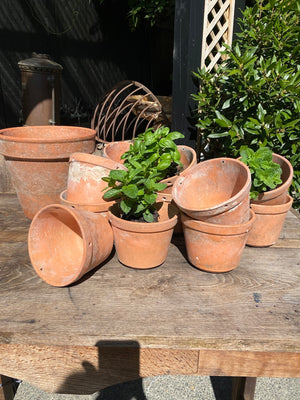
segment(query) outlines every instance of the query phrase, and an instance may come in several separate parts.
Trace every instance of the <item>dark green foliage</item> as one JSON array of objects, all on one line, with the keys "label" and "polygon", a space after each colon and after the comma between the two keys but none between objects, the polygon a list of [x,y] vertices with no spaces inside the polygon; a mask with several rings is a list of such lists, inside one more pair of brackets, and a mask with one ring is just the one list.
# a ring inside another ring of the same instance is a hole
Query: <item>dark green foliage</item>
[{"label": "dark green foliage", "polygon": [[224,54],[226,58],[215,73],[199,70],[195,75],[199,81],[199,92],[193,96],[198,102],[199,106],[198,119],[198,126],[202,139],[209,142],[206,157],[214,157],[222,155],[231,156],[237,156],[241,146],[246,145],[254,150],[267,146],[271,148],[274,153],[280,154],[288,159],[293,166],[295,174],[291,193],[295,199],[299,198],[300,182],[300,153],[299,149],[300,137],[300,31],[299,23],[300,7],[299,1],[279,0],[256,0],[254,6],[245,9],[241,23],[241,32],[231,47],[225,46]]},{"label": "dark green foliage", "polygon": [[133,219],[138,220],[142,218],[147,222],[153,222],[153,215],[155,211],[155,204],[157,196],[157,192],[166,188],[166,184],[160,183],[168,174],[173,165],[181,165],[180,158],[180,154],[174,140],[185,137],[181,133],[177,132],[169,132],[169,128],[165,127],[161,127],[154,131],[151,128],[137,137],[131,145],[129,151],[125,152],[122,157],[127,170],[112,170],[107,178],[101,178],[108,183],[108,189],[104,194],[104,199],[118,199],[118,203],[120,208],[120,214],[127,219]]},{"label": "dark green foliage", "polygon": [[256,199],[258,196],[258,194],[269,190],[274,189],[282,182],[281,178],[282,170],[279,164],[273,162],[272,157],[272,152],[270,148],[265,147],[261,147],[256,151],[251,149],[246,146],[242,146],[240,152],[241,157],[241,161],[245,163],[249,167],[251,174],[252,184],[250,192],[250,199]]},{"label": "dark green foliage", "polygon": [[136,29],[139,24],[144,20],[149,23],[151,27],[155,25],[162,17],[164,18],[173,14],[174,10],[174,0],[128,0],[130,10],[129,13],[129,19],[130,25],[132,30]]}]

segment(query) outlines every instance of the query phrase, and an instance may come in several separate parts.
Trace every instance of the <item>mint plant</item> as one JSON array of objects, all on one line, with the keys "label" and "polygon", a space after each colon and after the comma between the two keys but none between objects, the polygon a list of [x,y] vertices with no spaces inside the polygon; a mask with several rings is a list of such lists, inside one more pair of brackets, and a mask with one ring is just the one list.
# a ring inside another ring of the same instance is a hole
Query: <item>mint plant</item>
[{"label": "mint plant", "polygon": [[254,6],[246,8],[240,21],[241,31],[231,47],[224,45],[223,60],[216,71],[198,70],[194,75],[198,79],[199,91],[193,97],[198,103],[197,117],[198,121],[200,150],[205,158],[224,156],[237,157],[241,146],[246,145],[255,151],[262,146],[271,148],[273,152],[286,157],[294,167],[294,178],[291,188],[291,194],[295,201],[300,200],[300,78],[300,12],[299,1],[275,0],[253,0]]},{"label": "mint plant", "polygon": [[159,181],[167,177],[174,165],[183,167],[180,161],[180,154],[174,141],[185,136],[178,132],[170,132],[168,127],[160,127],[154,131],[151,127],[136,138],[128,151],[123,154],[124,165],[128,170],[112,170],[108,177],[102,178],[108,185],[104,194],[103,198],[108,200],[117,199],[121,218],[138,221],[154,222],[156,213],[155,204],[158,192],[166,188],[166,184]]},{"label": "mint plant", "polygon": [[249,168],[251,173],[252,185],[250,191],[250,199],[257,199],[258,195],[263,192],[276,188],[282,182],[281,178],[282,170],[279,164],[273,162],[272,157],[272,152],[270,148],[265,147],[261,147],[256,151],[246,146],[242,146],[240,152],[241,157],[241,161],[245,163]]}]

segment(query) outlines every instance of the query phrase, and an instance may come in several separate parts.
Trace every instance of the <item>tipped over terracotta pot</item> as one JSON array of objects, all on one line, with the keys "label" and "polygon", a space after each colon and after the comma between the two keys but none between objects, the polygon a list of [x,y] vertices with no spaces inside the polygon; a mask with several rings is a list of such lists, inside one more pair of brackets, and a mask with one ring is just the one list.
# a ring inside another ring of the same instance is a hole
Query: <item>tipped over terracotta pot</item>
[{"label": "tipped over terracotta pot", "polygon": [[107,259],[112,250],[113,244],[113,235],[112,230],[108,221],[102,214],[85,211],[79,211],[63,205],[58,204],[54,204],[43,208],[36,214],[31,223],[28,236],[28,249],[31,262],[34,269],[41,279],[47,283],[54,286],[66,286],[75,282],[90,270],[94,268]]},{"label": "tipped over terracotta pot", "polygon": [[177,179],[173,187],[172,194],[174,202],[182,212],[194,219],[200,220],[215,224],[230,225],[243,223],[249,221],[249,206],[250,202],[249,195],[251,184],[251,174],[249,169],[245,164],[238,160],[229,158],[216,158],[199,163],[190,169]]},{"label": "tipped over terracotta pot", "polygon": [[99,205],[103,203],[104,205],[110,203],[103,199],[104,190],[107,186],[107,182],[103,181],[102,177],[107,177],[111,170],[126,169],[123,165],[107,158],[92,154],[80,153],[74,153],[70,155],[67,185],[67,191],[66,196],[68,201],[79,204]]}]

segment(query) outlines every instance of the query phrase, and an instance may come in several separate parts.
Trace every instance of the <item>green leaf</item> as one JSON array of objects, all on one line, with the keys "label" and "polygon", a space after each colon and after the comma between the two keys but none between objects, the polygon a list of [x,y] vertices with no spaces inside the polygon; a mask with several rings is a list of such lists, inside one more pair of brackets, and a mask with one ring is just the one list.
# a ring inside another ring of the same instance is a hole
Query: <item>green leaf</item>
[{"label": "green leaf", "polygon": [[232,124],[230,120],[228,119],[218,111],[216,111],[217,119],[216,118],[215,122],[222,127],[229,127],[227,128],[231,127]]},{"label": "green leaf", "polygon": [[152,213],[148,210],[147,210],[143,213],[143,217],[145,221],[150,223],[154,221],[154,218]]},{"label": "green leaf", "polygon": [[126,214],[130,214],[129,213],[132,209],[133,203],[129,200],[131,199],[122,199],[120,203],[120,207],[122,211]]},{"label": "green leaf", "polygon": [[124,195],[132,199],[136,199],[138,196],[138,188],[137,186],[133,184],[129,184],[128,186],[123,186],[122,191]]},{"label": "green leaf", "polygon": [[157,195],[155,194],[146,194],[144,195],[145,201],[149,204],[154,204],[156,201]]},{"label": "green leaf", "polygon": [[155,183],[153,189],[157,191],[161,191],[165,189],[167,186],[167,184],[159,182],[160,183]]},{"label": "green leaf", "polygon": [[120,189],[116,188],[112,188],[108,190],[103,194],[103,197],[105,200],[110,199],[114,199],[118,198],[122,195],[122,191]]},{"label": "green leaf", "polygon": [[109,174],[109,178],[110,178],[116,181],[123,182],[126,180],[127,175],[127,171],[123,170],[111,170]]},{"label": "green leaf", "polygon": [[184,138],[184,135],[181,133],[176,131],[172,131],[174,132],[170,132],[167,136],[167,139],[172,140],[172,141],[180,138]]},{"label": "green leaf", "polygon": [[162,148],[176,148],[176,144],[171,140],[167,138],[162,138],[159,142],[159,146]]}]

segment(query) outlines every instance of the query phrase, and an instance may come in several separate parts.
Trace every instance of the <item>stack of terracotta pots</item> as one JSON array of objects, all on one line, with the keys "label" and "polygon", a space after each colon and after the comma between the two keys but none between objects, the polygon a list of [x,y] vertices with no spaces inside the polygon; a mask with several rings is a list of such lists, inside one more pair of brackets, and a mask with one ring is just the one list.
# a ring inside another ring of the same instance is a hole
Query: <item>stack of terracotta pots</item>
[{"label": "stack of terracotta pots", "polygon": [[238,266],[250,230],[255,219],[255,215],[249,206],[249,195],[251,184],[251,176],[249,168],[239,160],[228,158],[217,158],[199,163],[182,176],[178,178],[173,187],[172,195],[175,203],[180,210],[186,248],[189,261],[199,269],[211,272],[224,272],[232,270]]},{"label": "stack of terracotta pots", "polygon": [[288,193],[293,177],[293,168],[290,162],[284,157],[277,154],[273,154],[273,162],[279,164],[282,170],[281,178],[282,182],[279,186],[272,190],[260,194],[256,200],[251,200],[251,209],[255,212],[256,220],[247,239],[247,245],[257,247],[263,247],[270,246],[276,243],[278,239],[288,212],[292,205],[293,201],[292,197]]}]

